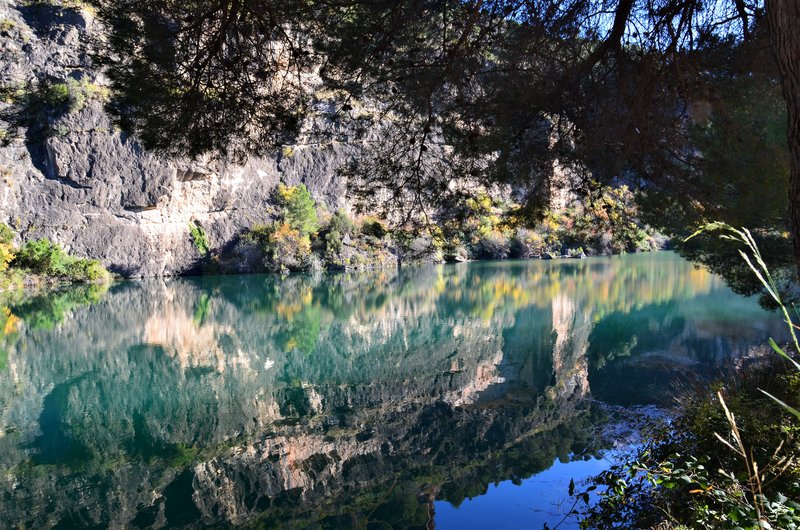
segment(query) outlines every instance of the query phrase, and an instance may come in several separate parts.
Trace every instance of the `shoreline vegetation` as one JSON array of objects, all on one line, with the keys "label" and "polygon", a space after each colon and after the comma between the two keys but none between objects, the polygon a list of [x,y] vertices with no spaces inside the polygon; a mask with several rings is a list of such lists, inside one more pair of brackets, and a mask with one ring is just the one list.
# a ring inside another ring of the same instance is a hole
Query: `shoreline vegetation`
[{"label": "shoreline vegetation", "polygon": [[99,260],[79,258],[68,254],[61,246],[46,239],[31,240],[19,246],[14,245],[15,232],[7,225],[0,222],[0,292],[25,289],[34,290],[40,287],[55,287],[67,284],[89,284],[108,285],[112,280],[112,275]]},{"label": "shoreline vegetation", "polygon": [[[719,238],[740,245],[740,256],[782,313],[792,340],[781,348],[772,338],[765,353],[748,363],[737,365],[713,382],[701,381],[676,392],[675,414],[672,420],[648,433],[642,446],[588,482],[586,489],[575,495],[572,487],[568,495],[575,498],[574,511],[582,528],[644,528],[674,530],[711,528],[728,529],[800,529],[800,363],[796,360],[800,349],[797,305],[787,305],[751,233],[745,229],[739,230],[723,223],[709,223],[695,233],[720,232]],[[599,501],[593,504],[588,501],[590,493],[599,491]]]},{"label": "shoreline vegetation", "polygon": [[714,528],[734,530],[779,528],[784,530],[800,528],[800,433],[797,420],[765,392],[795,406],[800,403],[800,374],[791,363],[778,358],[766,344],[751,362],[732,367],[714,381],[700,380],[686,383],[676,390],[674,407],[666,409],[670,419],[654,422],[642,431],[642,443],[623,456],[608,469],[590,479],[569,494],[575,501],[572,515],[578,518],[581,529],[644,528],[663,530],[680,530]]},{"label": "shoreline vegetation", "polygon": [[433,263],[530,258],[553,259],[608,255],[660,250],[667,247],[667,239],[639,220],[634,194],[625,186],[603,189],[602,200],[594,204],[576,204],[558,211],[547,211],[540,223],[529,227],[523,223],[517,203],[494,199],[484,192],[466,200],[461,207],[436,225],[418,226],[393,226],[385,220],[369,215],[353,218],[343,210],[331,212],[316,202],[303,184],[291,186],[281,184],[276,189],[272,208],[268,212],[269,222],[252,227],[241,236],[231,252],[216,252],[201,224],[193,221],[189,227],[191,239],[201,258],[200,270],[207,273],[240,272],[243,263],[250,263],[247,272],[273,272],[283,275],[293,272],[325,270],[357,270],[420,263]]},{"label": "shoreline vegetation", "polygon": [[[322,271],[349,271],[427,263],[461,262],[483,260],[584,258],[588,256],[622,254],[660,250],[667,247],[667,239],[639,220],[634,193],[625,186],[604,189],[596,204],[582,204],[576,201],[570,207],[546,212],[541,222],[531,226],[523,224],[519,205],[507,200],[496,200],[484,192],[465,200],[459,211],[435,226],[393,226],[385,220],[371,215],[352,217],[342,209],[332,212],[315,200],[304,184],[289,186],[281,184],[275,190],[272,203],[266,209],[267,223],[258,224],[241,234],[231,250],[218,250],[225,245],[211,240],[199,221],[189,223],[189,237],[199,256],[196,268],[188,274],[225,274],[270,272],[285,275],[294,272]],[[57,244],[46,239],[31,240],[14,247],[14,230],[0,223],[0,290],[26,289],[75,283],[110,283],[114,277],[98,260],[72,257]]]}]

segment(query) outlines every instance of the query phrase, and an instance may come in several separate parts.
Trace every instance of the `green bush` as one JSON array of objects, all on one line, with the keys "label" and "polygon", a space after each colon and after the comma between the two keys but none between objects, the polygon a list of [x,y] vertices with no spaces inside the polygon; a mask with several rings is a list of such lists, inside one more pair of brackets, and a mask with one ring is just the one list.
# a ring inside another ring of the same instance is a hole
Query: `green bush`
[{"label": "green bush", "polygon": [[338,267],[342,265],[341,255],[344,249],[344,238],[352,233],[354,228],[354,223],[344,211],[338,210],[329,220],[320,235],[322,240],[323,245],[320,249],[324,256],[326,262],[330,265]]},{"label": "green bush", "polygon": [[309,270],[314,266],[309,235],[302,234],[287,223],[285,222],[272,226],[256,225],[245,237],[245,239],[259,246],[264,255],[264,265],[269,271],[282,273]]},{"label": "green bush", "polygon": [[81,259],[70,257],[65,269],[66,271],[65,277],[73,281],[86,282],[92,283],[97,282],[107,282],[110,278],[110,274],[105,268],[99,260]]},{"label": "green bush", "polygon": [[361,228],[361,233],[366,236],[375,238],[381,240],[389,234],[389,230],[384,223],[377,219],[370,218],[363,221]]},{"label": "green bush", "polygon": [[15,259],[14,264],[19,267],[28,269],[37,274],[51,274],[57,276],[61,276],[65,274],[66,270],[67,255],[59,245],[51,242],[47,238],[26,242],[19,250]]},{"label": "green bush", "polygon": [[[800,436],[796,424],[783,408],[758,390],[764,389],[796,407],[800,401],[800,376],[785,365],[775,363],[745,370],[716,385],[724,397],[725,407],[705,385],[692,390],[682,397],[680,414],[670,424],[650,435],[648,444],[634,456],[596,477],[594,487],[600,490],[600,501],[583,512],[582,528],[717,528],[721,529],[760,528],[800,528],[800,463],[796,460],[800,451]],[[756,479],[752,471],[752,463],[756,461],[760,477]]]},{"label": "green bush", "polygon": [[52,108],[62,107],[68,104],[70,99],[69,88],[66,83],[58,83],[54,84],[46,84],[38,88],[38,96],[43,104],[47,105]]},{"label": "green bush", "polygon": [[98,260],[82,259],[68,255],[59,245],[46,239],[40,239],[27,242],[18,250],[12,264],[16,267],[27,269],[36,274],[57,278],[61,278],[81,282],[106,282],[110,280],[110,274]]},{"label": "green bush", "polygon": [[511,243],[508,237],[503,233],[497,230],[495,230],[482,237],[474,247],[475,258],[484,259],[505,259],[509,257],[511,248]]},{"label": "green bush", "polygon": [[316,203],[304,184],[300,184],[295,186],[287,186],[280,184],[277,190],[277,200],[278,204],[281,208],[281,215],[284,222],[304,236],[308,236],[316,233],[319,228],[319,221],[316,209]]},{"label": "green bush", "polygon": [[274,229],[273,226],[267,225],[254,225],[250,230],[246,232],[243,238],[245,241],[256,245],[264,249],[268,247],[270,237]]},{"label": "green bush", "polygon": [[329,231],[334,231],[339,233],[342,237],[352,233],[354,226],[352,219],[342,210],[337,210],[330,219],[326,228]]}]

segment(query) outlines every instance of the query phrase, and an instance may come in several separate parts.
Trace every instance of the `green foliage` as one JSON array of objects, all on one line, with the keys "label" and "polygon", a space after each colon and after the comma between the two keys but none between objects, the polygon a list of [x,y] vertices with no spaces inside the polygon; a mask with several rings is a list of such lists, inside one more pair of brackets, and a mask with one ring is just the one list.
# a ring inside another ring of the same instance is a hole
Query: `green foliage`
[{"label": "green foliage", "polygon": [[189,224],[190,236],[195,247],[201,255],[205,258],[209,256],[211,252],[210,244],[206,233],[202,226],[196,221]]},{"label": "green foliage", "polygon": [[69,129],[60,121],[66,114],[82,111],[89,99],[108,99],[109,91],[86,78],[79,80],[70,78],[63,82],[54,82],[50,80],[32,81],[24,84],[0,86],[0,100],[9,104],[0,111],[0,119],[8,124],[8,129],[4,129],[2,141],[7,142],[14,138],[23,137],[29,142],[38,142],[58,134],[63,136],[69,133]]},{"label": "green foliage", "polygon": [[632,457],[596,477],[592,488],[600,491],[600,501],[583,512],[582,528],[715,528],[726,529],[755,528],[800,528],[800,462],[796,459],[800,451],[800,433],[781,407],[756,389],[761,386],[795,404],[800,403],[800,378],[785,366],[772,365],[751,368],[719,384],[726,397],[715,398],[708,389],[699,387],[681,398],[681,414],[669,425],[650,435],[648,445]]},{"label": "green foliage", "polygon": [[52,84],[45,84],[39,87],[37,96],[38,96],[43,104],[55,108],[67,105],[70,99],[70,95],[69,86],[65,83],[56,83]]},{"label": "green foliage", "polygon": [[172,453],[172,457],[168,461],[169,466],[176,469],[181,469],[186,467],[192,463],[197,459],[199,451],[197,447],[189,446],[183,443],[179,443],[170,448],[170,453]]},{"label": "green foliage", "polygon": [[35,273],[42,274],[48,274],[52,272],[56,275],[63,273],[66,267],[67,255],[59,245],[51,242],[47,238],[26,242],[19,250],[15,261],[15,265],[29,269]]},{"label": "green foliage", "polygon": [[748,295],[763,292],[761,284],[741,259],[738,251],[740,247],[706,232],[686,241],[688,236],[710,221],[718,221],[739,227],[748,227],[766,262],[776,275],[791,274],[785,270],[794,267],[791,241],[788,236],[789,222],[787,197],[789,192],[790,162],[789,151],[786,147],[786,106],[773,77],[756,72],[746,74],[720,77],[714,81],[714,89],[704,103],[705,111],[696,110],[691,131],[693,143],[702,156],[693,161],[695,168],[689,177],[666,182],[662,186],[650,189],[643,197],[641,208],[646,215],[646,220],[674,239],[676,249],[681,255],[723,276],[728,284],[737,292]]},{"label": "green foliage", "polygon": [[11,36],[12,30],[18,26],[14,21],[7,18],[2,18],[0,21],[0,33],[7,37]]},{"label": "green foliage", "polygon": [[397,259],[407,262],[439,262],[443,260],[529,258],[547,255],[559,257],[563,254],[578,257],[584,254],[604,254],[647,251],[662,248],[652,229],[640,222],[634,194],[627,186],[598,188],[593,200],[563,212],[548,212],[543,221],[534,228],[519,228],[518,205],[495,200],[485,193],[462,201],[460,221],[449,220],[421,231],[412,227],[396,227],[390,230],[385,221],[372,217],[363,218],[358,231],[345,212],[339,211],[323,219],[320,231],[315,232],[320,224],[314,202],[304,185],[289,187],[282,185],[276,191],[278,221],[271,225],[254,226],[244,238],[258,245],[264,253],[268,269],[278,271],[307,270],[320,262],[331,268],[342,269],[384,265]]},{"label": "green foliage", "polygon": [[281,209],[281,214],[283,221],[303,236],[309,236],[316,233],[319,228],[319,222],[316,209],[316,203],[308,190],[304,184],[300,184],[295,186],[286,186],[282,184],[278,186],[276,196],[278,205]]},{"label": "green foliage", "polygon": [[58,278],[79,282],[99,282],[104,283],[110,281],[111,276],[98,260],[83,259],[68,255],[59,245],[46,239],[38,239],[25,244],[17,251],[12,266],[29,270],[33,273],[49,277]]},{"label": "green foliage", "polygon": [[387,226],[380,220],[373,218],[367,218],[362,222],[361,229],[361,233],[366,236],[376,238],[374,239],[380,240],[386,237],[389,233]]},{"label": "green foliage", "polygon": [[448,236],[450,246],[465,245],[471,249],[472,256],[480,259],[527,258],[545,255],[579,255],[584,251],[589,254],[617,254],[655,250],[662,248],[654,231],[641,221],[635,193],[626,186],[599,186],[591,194],[562,211],[545,211],[542,219],[528,228],[520,226],[519,205],[503,203],[483,194],[467,200],[463,209],[463,217],[459,222],[446,224],[444,229]]},{"label": "green foliage", "polygon": [[106,99],[108,96],[108,91],[92,82],[87,77],[79,80],[69,78],[66,85],[68,96],[69,112],[78,112],[84,108],[88,99],[95,98]]},{"label": "green foliage", "polygon": [[338,232],[342,236],[351,234],[354,228],[354,224],[352,220],[344,211],[340,209],[335,212],[328,222],[326,230]]},{"label": "green foliage", "polygon": [[337,230],[330,230],[324,235],[325,245],[325,254],[328,261],[335,262],[343,250],[344,246],[342,234]]},{"label": "green foliage", "polygon": [[329,265],[335,267],[341,267],[343,264],[344,238],[353,233],[354,228],[354,224],[352,220],[344,211],[339,210],[330,217],[320,235],[323,246],[322,251],[325,262]]},{"label": "green foliage", "polygon": [[282,274],[294,271],[301,271],[308,270],[314,267],[315,263],[312,255],[310,239],[308,235],[304,235],[286,222],[282,222],[270,226],[260,225],[254,226],[244,238],[259,246],[264,255],[264,264],[268,270]]}]

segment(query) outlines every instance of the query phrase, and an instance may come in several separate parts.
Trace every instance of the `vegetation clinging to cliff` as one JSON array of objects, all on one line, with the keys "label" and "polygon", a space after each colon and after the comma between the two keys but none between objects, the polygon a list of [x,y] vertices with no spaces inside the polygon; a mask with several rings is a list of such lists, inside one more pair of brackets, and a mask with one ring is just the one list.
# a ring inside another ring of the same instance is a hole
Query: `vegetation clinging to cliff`
[{"label": "vegetation clinging to cliff", "polygon": [[261,248],[266,269],[277,272],[299,271],[320,268],[361,268],[391,264],[399,260],[406,262],[440,262],[446,260],[492,259],[602,255],[658,250],[664,243],[653,230],[639,220],[633,192],[627,187],[602,187],[594,201],[584,203],[576,201],[567,209],[547,212],[544,221],[530,228],[525,227],[519,215],[519,205],[508,201],[494,199],[486,193],[467,199],[454,217],[444,217],[439,225],[420,231],[418,226],[390,228],[386,222],[369,215],[354,222],[342,209],[331,214],[315,203],[305,186],[301,184],[296,186],[280,185],[275,192],[277,207],[272,224],[254,226],[243,238]]},{"label": "vegetation clinging to cliff", "polygon": [[43,239],[29,241],[17,249],[12,245],[14,233],[7,225],[0,223],[0,286],[5,284],[18,285],[22,283],[26,277],[43,278],[47,280],[59,280],[75,282],[98,283],[108,283],[111,279],[111,275],[98,260],[84,259],[69,255],[56,243]]}]

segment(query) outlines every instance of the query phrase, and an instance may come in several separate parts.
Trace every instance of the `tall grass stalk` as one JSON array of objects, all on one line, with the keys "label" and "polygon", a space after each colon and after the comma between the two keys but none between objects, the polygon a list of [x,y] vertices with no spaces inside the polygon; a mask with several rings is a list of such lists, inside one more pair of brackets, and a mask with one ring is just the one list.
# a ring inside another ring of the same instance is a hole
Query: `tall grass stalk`
[{"label": "tall grass stalk", "polygon": [[[780,309],[791,335],[795,353],[800,353],[800,343],[797,332],[798,326],[792,319],[789,308],[783,300],[777,285],[761,254],[757,244],[749,230],[745,228],[737,229],[725,223],[717,222],[706,224],[690,236],[687,240],[703,233],[722,231],[721,238],[743,244],[747,252],[739,248],[739,254]],[[718,398],[723,408],[726,419],[731,429],[729,440],[715,432],[716,437],[743,460],[748,474],[748,484],[760,527],[765,523],[763,518],[765,497],[763,493],[763,487],[768,471],[778,476],[785,472],[794,460],[791,456],[780,458],[778,456],[783,444],[777,448],[765,470],[760,470],[751,450],[747,452],[734,415],[727,406],[721,392],[717,392]],[[770,337],[769,343],[772,348],[800,372],[800,364]],[[760,388],[758,390],[780,405],[780,406],[800,420],[800,411],[764,390]]]},{"label": "tall grass stalk", "polygon": [[[798,326],[792,320],[789,309],[782,299],[777,284],[764,261],[757,245],[749,230],[745,228],[737,229],[725,223],[716,222],[706,224],[690,236],[687,241],[700,234],[710,232],[722,231],[721,238],[744,244],[749,253],[740,248],[739,252],[743,259],[756,276],[767,292],[779,307],[790,332],[795,352],[800,352],[800,343],[797,333]],[[777,353],[793,365],[800,372],[800,364],[770,337],[769,344]],[[758,389],[793,415],[800,421],[800,412],[783,401],[763,390]]]}]

